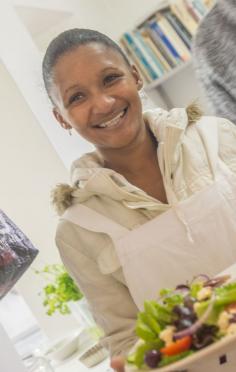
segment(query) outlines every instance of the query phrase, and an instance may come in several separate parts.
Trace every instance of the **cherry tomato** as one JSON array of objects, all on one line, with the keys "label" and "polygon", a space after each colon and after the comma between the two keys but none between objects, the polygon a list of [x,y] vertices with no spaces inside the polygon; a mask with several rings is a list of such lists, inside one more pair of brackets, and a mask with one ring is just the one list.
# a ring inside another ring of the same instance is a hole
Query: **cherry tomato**
[{"label": "cherry tomato", "polygon": [[161,353],[168,356],[176,355],[181,353],[190,349],[192,341],[192,337],[190,336],[186,336],[172,343],[167,346],[160,349]]}]

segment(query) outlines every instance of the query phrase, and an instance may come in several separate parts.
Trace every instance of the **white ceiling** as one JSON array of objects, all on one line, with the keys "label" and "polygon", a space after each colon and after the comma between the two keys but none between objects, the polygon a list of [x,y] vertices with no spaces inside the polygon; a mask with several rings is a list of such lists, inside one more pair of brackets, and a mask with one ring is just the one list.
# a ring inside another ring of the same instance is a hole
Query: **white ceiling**
[{"label": "white ceiling", "polygon": [[17,13],[22,21],[23,22],[33,38],[37,38],[41,34],[50,29],[54,27],[60,23],[65,21],[67,18],[71,17],[72,13],[63,11],[52,10],[36,8],[37,7],[21,6],[15,6]]}]

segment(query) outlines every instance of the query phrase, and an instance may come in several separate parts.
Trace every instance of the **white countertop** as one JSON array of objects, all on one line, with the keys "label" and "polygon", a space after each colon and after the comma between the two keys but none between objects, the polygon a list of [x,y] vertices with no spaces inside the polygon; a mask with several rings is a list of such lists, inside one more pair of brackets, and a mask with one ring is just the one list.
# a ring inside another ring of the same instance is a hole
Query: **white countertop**
[{"label": "white countertop", "polygon": [[79,360],[79,353],[75,353],[74,355],[64,361],[63,363],[59,364],[53,366],[55,372],[89,372],[87,371],[96,372],[111,372],[114,370],[110,368],[110,358],[106,358],[105,360],[93,367],[89,368],[83,365]]},{"label": "white countertop", "polygon": [[[78,346],[79,344],[78,350],[74,352],[71,356],[61,361],[51,361],[51,364],[55,371],[56,372],[89,372],[87,371],[96,372],[113,372],[113,369],[110,368],[110,358],[105,356],[109,353],[104,349],[98,349],[97,354],[91,351],[96,349],[97,341],[91,339],[89,332],[82,328],[80,334],[80,330],[79,333]],[[89,368],[82,363],[79,359],[86,351],[87,353],[90,348],[90,361],[100,356],[107,359],[104,359],[99,363],[93,367]]]}]

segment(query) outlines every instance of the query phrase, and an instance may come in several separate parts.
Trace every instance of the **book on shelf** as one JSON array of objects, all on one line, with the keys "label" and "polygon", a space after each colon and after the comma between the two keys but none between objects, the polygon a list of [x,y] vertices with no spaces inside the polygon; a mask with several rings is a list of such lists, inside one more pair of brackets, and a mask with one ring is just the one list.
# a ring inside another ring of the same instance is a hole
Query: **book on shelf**
[{"label": "book on shelf", "polygon": [[147,30],[143,29],[142,31],[141,29],[141,34],[144,40],[144,41],[150,48],[156,56],[157,59],[162,66],[165,72],[169,71],[171,70],[171,66],[160,51],[151,38],[148,33]]},{"label": "book on shelf", "polygon": [[159,77],[163,75],[164,71],[165,71],[163,67],[159,61],[156,57],[156,56],[149,44],[147,43],[146,42],[141,33],[140,30],[135,30],[134,33],[137,40],[140,44],[140,46],[147,59],[148,62],[152,65],[153,62],[155,66],[154,67]]},{"label": "book on shelf", "polygon": [[136,55],[130,45],[131,44],[128,44],[126,39],[123,36],[120,40],[121,45],[126,53],[127,56],[131,64],[133,64],[134,63],[136,67],[139,71],[141,75],[147,83],[153,82],[152,81],[152,80],[144,67],[140,60]]},{"label": "book on shelf", "polygon": [[195,4],[194,3],[192,0],[184,0],[184,2],[190,14],[191,14],[193,18],[197,23],[198,24],[200,22],[204,15],[202,15],[197,6],[196,8],[196,5],[194,5],[199,2],[195,2]]},{"label": "book on shelf", "polygon": [[203,1],[196,0],[192,0],[192,3],[194,7],[202,17],[204,17],[208,10],[207,6],[206,5]]},{"label": "book on shelf", "polygon": [[167,10],[164,14],[167,19],[172,26],[175,31],[180,37],[187,47],[191,50],[191,42],[192,38],[190,33],[188,31],[173,13],[170,12],[172,11]]},{"label": "book on shelf", "polygon": [[172,68],[173,68],[177,65],[177,61],[176,60],[170,52],[167,47],[162,41],[156,32],[152,28],[148,26],[147,28],[146,26],[146,30],[154,44],[155,44],[157,49],[158,49],[165,59],[170,66]]},{"label": "book on shelf", "polygon": [[154,80],[158,78],[158,74],[157,73],[153,67],[148,61],[142,49],[141,49],[139,44],[135,38],[134,35],[129,32],[125,32],[124,35],[124,37],[126,41],[132,49],[137,58],[138,58],[140,62],[143,66],[146,69],[147,73],[151,79],[152,80]]},{"label": "book on shelf", "polygon": [[213,5],[215,0],[169,0],[169,2],[145,20],[142,24],[132,31],[126,32],[121,37],[120,41],[123,48],[131,62],[135,64],[147,83],[156,81],[177,67],[191,60],[191,45],[192,39],[196,32],[199,23]]},{"label": "book on shelf", "polygon": [[187,61],[191,59],[191,54],[189,50],[184,43],[175,30],[169,22],[167,18],[163,14],[159,13],[158,15],[157,13],[157,21],[164,34],[166,35],[172,45],[174,45],[180,57],[183,61]]},{"label": "book on shelf", "polygon": [[198,25],[198,24],[194,18],[192,16],[185,4],[184,0],[179,0],[175,2],[171,2],[170,8],[172,12],[179,20],[192,36],[196,33]]},{"label": "book on shelf", "polygon": [[153,20],[149,22],[149,26],[154,34],[158,37],[160,41],[172,57],[175,63],[175,65],[179,64],[181,62],[181,58],[177,50],[176,46],[172,44],[168,37],[162,30],[156,19]]},{"label": "book on shelf", "polygon": [[141,52],[145,58],[147,62],[155,72],[159,78],[163,74],[163,70],[161,66],[155,62],[155,57],[154,59],[152,53],[150,50],[148,46],[149,45],[146,45],[143,39],[141,34],[140,34],[139,30],[137,30],[132,33],[133,39],[134,37],[135,42],[139,48]]}]

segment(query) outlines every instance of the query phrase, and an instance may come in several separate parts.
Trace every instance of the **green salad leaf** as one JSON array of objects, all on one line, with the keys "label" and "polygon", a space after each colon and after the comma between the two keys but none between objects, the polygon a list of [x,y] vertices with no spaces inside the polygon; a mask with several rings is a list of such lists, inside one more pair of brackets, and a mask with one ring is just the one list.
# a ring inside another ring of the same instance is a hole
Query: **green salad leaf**
[{"label": "green salad leaf", "polygon": [[178,361],[184,358],[193,354],[195,352],[191,350],[189,350],[184,352],[183,352],[177,355],[169,356],[165,356],[161,361],[158,366],[159,367],[163,367]]},{"label": "green salad leaf", "polygon": [[171,312],[176,305],[180,305],[183,304],[184,296],[181,294],[176,294],[170,293],[170,294],[166,296],[164,300],[166,309],[170,311],[171,314]]},{"label": "green salad leaf", "polygon": [[[216,297],[213,306],[213,308],[206,322],[206,324],[212,324],[212,325],[216,324],[220,314],[226,306],[235,302],[236,304],[236,283],[230,283],[221,287],[215,288],[214,291]],[[206,301],[199,302],[195,309],[195,311],[199,319],[202,316],[208,307],[210,302],[210,300],[206,300]]]},{"label": "green salad leaf", "polygon": [[137,321],[135,330],[138,337],[145,341],[154,341],[156,338],[156,333],[152,331],[152,330],[143,320],[141,315],[139,314],[138,320]]},{"label": "green salad leaf", "polygon": [[236,302],[236,283],[230,283],[221,287],[216,288],[215,291],[216,296],[216,300],[215,302],[216,306],[221,306]]},{"label": "green salad leaf", "polygon": [[190,289],[190,296],[194,298],[197,298],[197,295],[199,291],[203,288],[203,282],[198,282],[191,284]]},{"label": "green salad leaf", "polygon": [[161,327],[158,322],[152,315],[152,314],[145,312],[141,312],[143,313],[139,313],[138,318],[140,321],[141,322],[147,326],[156,336],[159,335],[160,331],[161,331]]},{"label": "green salad leaf", "polygon": [[161,289],[159,293],[160,297],[162,297],[162,298],[168,295],[169,293],[170,295],[173,291],[173,290],[168,288],[165,288]]},{"label": "green salad leaf", "polygon": [[157,314],[157,318],[160,323],[161,324],[163,325],[170,324],[172,320],[173,316],[170,309],[168,309],[165,305],[158,303],[154,301],[153,300],[153,305],[155,306]]}]

